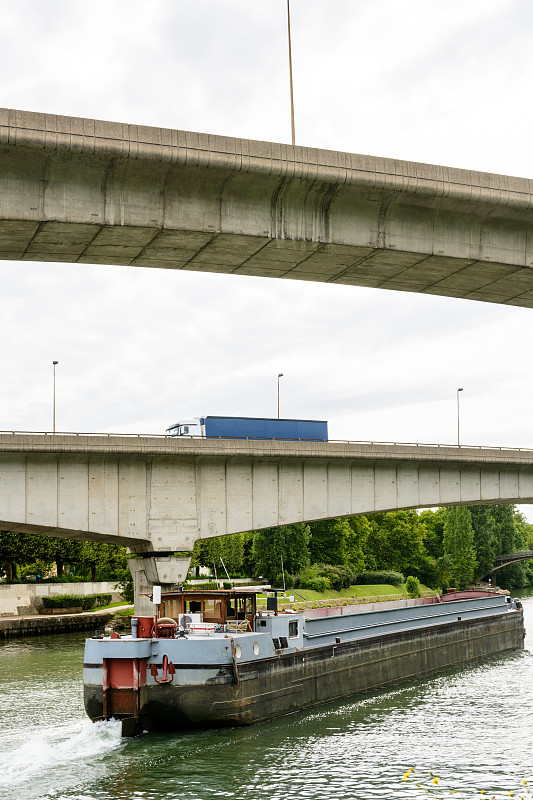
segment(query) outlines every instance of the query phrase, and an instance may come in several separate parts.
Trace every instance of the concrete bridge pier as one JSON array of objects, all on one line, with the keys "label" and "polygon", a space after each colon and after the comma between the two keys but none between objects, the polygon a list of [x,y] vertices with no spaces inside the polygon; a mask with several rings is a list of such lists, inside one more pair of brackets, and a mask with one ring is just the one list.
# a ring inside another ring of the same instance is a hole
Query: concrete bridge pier
[{"label": "concrete bridge pier", "polygon": [[160,585],[163,592],[168,591],[185,582],[187,575],[192,555],[185,555],[181,552],[178,557],[168,553],[154,554],[138,553],[128,559],[128,565],[133,578],[134,586],[134,606],[135,614],[150,616],[155,613],[155,608],[150,599],[154,585]]}]

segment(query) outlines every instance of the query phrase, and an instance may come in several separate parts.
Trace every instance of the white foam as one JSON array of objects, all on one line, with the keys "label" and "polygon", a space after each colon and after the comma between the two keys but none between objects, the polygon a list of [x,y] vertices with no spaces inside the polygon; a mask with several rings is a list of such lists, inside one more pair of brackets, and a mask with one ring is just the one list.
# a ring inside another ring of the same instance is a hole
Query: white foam
[{"label": "white foam", "polygon": [[31,737],[22,745],[13,751],[2,753],[0,757],[0,787],[11,787],[21,784],[41,773],[60,770],[69,763],[100,758],[120,746],[122,742],[120,720],[113,719],[94,723],[88,723],[79,731],[65,738],[58,738],[57,733],[48,737],[42,734]]}]

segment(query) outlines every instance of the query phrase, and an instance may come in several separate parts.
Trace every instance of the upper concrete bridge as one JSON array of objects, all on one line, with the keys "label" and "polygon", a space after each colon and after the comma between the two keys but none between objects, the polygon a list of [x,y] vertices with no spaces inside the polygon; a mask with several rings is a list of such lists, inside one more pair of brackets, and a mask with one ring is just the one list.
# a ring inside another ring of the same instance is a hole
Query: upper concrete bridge
[{"label": "upper concrete bridge", "polygon": [[[127,545],[144,559],[132,562],[141,584],[180,582],[185,574],[196,539],[307,521],[395,509],[482,503],[533,503],[533,451],[422,445],[334,442],[298,442],[92,435],[0,434],[0,529],[112,542]],[[182,557],[169,557],[177,551]]]},{"label": "upper concrete bridge", "polygon": [[533,181],[525,179],[366,156],[110,122],[0,109],[0,259],[130,265],[286,278],[392,289],[533,307]]}]

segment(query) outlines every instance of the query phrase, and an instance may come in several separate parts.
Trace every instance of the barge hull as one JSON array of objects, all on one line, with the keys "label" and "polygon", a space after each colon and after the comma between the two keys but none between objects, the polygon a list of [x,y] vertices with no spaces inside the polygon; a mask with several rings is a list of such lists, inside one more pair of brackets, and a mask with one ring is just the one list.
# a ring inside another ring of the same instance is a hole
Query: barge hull
[{"label": "barge hull", "polygon": [[[314,647],[250,662],[239,663],[236,674],[221,675],[220,682],[197,685],[180,685],[179,668],[173,682],[163,685],[143,685],[138,690],[138,712],[143,728],[147,730],[183,729],[193,727],[251,724],[325,703],[434,673],[440,670],[523,648],[524,638],[523,611],[519,610],[488,617],[457,621],[425,628],[409,629],[394,633]],[[103,686],[85,684],[85,709],[92,720],[104,716]]]}]

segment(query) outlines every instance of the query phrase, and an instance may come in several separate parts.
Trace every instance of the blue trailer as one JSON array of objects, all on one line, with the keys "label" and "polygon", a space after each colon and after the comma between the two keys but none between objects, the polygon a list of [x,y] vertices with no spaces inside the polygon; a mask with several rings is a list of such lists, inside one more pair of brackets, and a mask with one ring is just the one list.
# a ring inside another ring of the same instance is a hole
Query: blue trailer
[{"label": "blue trailer", "polygon": [[205,438],[240,439],[264,439],[314,441],[328,441],[327,421],[288,419],[235,417],[219,416],[207,416],[179,421],[167,429],[167,433],[172,436],[199,436]]}]

